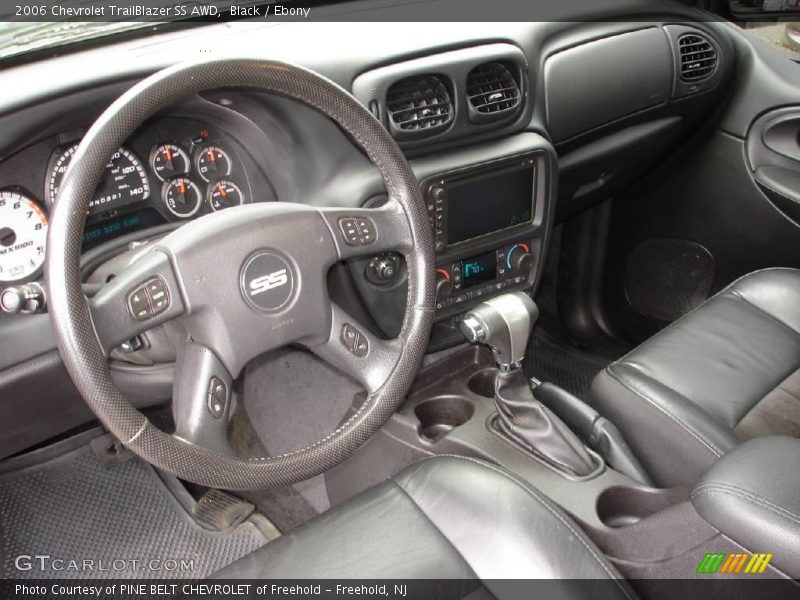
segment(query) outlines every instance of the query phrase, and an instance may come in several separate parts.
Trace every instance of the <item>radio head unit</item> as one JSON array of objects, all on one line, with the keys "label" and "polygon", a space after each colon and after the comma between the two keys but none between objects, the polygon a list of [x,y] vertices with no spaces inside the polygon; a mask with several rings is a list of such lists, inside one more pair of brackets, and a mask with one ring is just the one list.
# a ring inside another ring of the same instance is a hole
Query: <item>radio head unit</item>
[{"label": "radio head unit", "polygon": [[533,159],[527,158],[487,170],[450,174],[432,181],[426,188],[426,203],[434,230],[437,252],[442,252],[466,243],[500,232],[512,233],[514,229],[524,230],[531,226],[536,202],[535,191],[536,168]]}]

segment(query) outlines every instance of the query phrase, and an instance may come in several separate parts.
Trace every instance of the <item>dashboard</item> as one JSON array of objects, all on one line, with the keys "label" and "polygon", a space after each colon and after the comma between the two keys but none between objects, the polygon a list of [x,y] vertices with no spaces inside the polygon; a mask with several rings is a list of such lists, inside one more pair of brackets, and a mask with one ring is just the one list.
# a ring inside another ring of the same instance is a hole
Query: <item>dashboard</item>
[{"label": "dashboard", "polygon": [[[138,131],[109,159],[104,176],[91,201],[83,237],[83,250],[87,251],[119,236],[170,223],[180,223],[217,211],[256,201],[274,199],[271,194],[260,192],[259,198],[254,198],[251,176],[255,176],[259,191],[270,189],[248,152],[221,128],[190,118],[164,117],[154,119]],[[85,130],[79,128],[57,134],[26,149],[0,165],[0,285],[27,282],[40,278],[46,253],[48,217]]]}]

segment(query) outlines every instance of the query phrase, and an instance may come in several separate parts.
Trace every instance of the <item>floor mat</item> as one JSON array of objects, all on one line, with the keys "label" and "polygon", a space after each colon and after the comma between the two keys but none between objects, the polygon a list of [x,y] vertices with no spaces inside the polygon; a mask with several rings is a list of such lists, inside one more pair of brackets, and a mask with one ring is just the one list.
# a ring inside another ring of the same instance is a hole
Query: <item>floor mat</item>
[{"label": "floor mat", "polygon": [[588,401],[590,387],[594,376],[609,364],[609,360],[569,347],[555,340],[541,329],[537,329],[532,336],[525,362],[525,372],[528,377],[533,377],[543,382],[549,382],[558,385],[584,401]]},{"label": "floor mat", "polygon": [[[263,545],[266,540],[260,531],[247,520],[228,533],[215,533],[199,527],[151,466],[136,458],[107,465],[103,464],[90,446],[85,445],[44,462],[0,474],[0,544],[2,559],[0,578],[82,577],[103,578],[203,578]],[[36,555],[50,556],[45,560],[16,559]],[[70,560],[82,568],[72,570]],[[15,562],[24,568],[30,565],[31,569],[19,570]]]}]

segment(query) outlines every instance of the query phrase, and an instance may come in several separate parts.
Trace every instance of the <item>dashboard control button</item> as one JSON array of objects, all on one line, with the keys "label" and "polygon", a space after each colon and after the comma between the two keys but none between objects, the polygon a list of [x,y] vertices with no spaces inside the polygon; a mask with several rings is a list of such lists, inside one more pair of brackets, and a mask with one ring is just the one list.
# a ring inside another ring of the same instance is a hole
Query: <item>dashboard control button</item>
[{"label": "dashboard control button", "polygon": [[222,380],[214,376],[209,379],[208,398],[208,408],[211,415],[215,418],[221,418],[225,412],[228,401],[228,387]]},{"label": "dashboard control button", "polygon": [[136,320],[142,321],[152,316],[149,300],[148,300],[143,284],[130,292],[128,296],[128,305],[131,316]]},{"label": "dashboard control button", "polygon": [[346,322],[342,327],[341,336],[341,341],[345,348],[352,354],[360,358],[365,357],[369,350],[369,345],[366,336],[354,326]]},{"label": "dashboard control button", "polygon": [[452,293],[453,287],[450,274],[448,270],[444,268],[439,268],[435,271],[437,272],[436,283],[436,298],[439,300],[446,298]]},{"label": "dashboard control button", "polygon": [[400,262],[399,255],[392,253],[382,254],[371,259],[367,266],[365,274],[366,278],[372,283],[378,285],[385,285],[393,281],[399,270]]},{"label": "dashboard control button", "polygon": [[0,296],[0,308],[4,312],[10,314],[31,314],[44,312],[46,301],[45,291],[41,283],[34,282],[18,286],[12,286],[5,289]]},{"label": "dashboard control button", "polygon": [[506,265],[510,270],[527,272],[533,267],[533,258],[530,252],[528,245],[523,243],[519,243],[512,246],[507,253]]}]

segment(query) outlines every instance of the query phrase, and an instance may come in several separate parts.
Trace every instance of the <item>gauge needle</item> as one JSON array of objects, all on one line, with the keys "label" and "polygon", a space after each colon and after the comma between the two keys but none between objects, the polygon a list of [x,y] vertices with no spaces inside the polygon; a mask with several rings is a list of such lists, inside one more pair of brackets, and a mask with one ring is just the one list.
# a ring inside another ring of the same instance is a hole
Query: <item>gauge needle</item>
[{"label": "gauge needle", "polygon": [[224,197],[227,197],[227,193],[225,188],[224,186],[220,184],[218,188],[220,193],[224,199]]},{"label": "gauge needle", "polygon": [[183,204],[185,204],[185,195],[186,187],[184,182],[180,180],[179,185],[179,190],[180,192],[179,197],[179,201]]},{"label": "gauge needle", "polygon": [[167,161],[166,164],[167,168],[172,169],[173,167],[172,160],[172,156],[173,156],[170,148],[166,148],[165,151],[165,156]]},{"label": "gauge needle", "polygon": [[214,150],[209,150],[207,154],[208,154],[208,157],[211,162],[211,163],[210,167],[216,170],[216,157],[213,151]]}]

